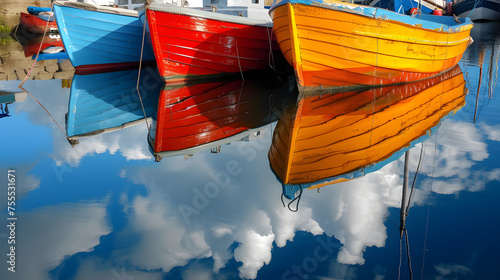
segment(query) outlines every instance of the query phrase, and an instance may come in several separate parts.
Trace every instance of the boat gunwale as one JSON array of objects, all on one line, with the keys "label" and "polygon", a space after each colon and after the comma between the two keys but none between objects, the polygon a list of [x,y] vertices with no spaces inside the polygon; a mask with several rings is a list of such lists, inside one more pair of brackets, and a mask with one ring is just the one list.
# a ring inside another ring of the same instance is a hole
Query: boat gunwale
[{"label": "boat gunwale", "polygon": [[98,12],[111,14],[127,16],[134,17],[138,17],[138,13],[136,10],[132,10],[123,8],[111,7],[103,6],[99,6],[91,4],[78,2],[66,1],[56,0],[54,2],[54,6],[73,8],[93,12]]},{"label": "boat gunwale", "polygon": [[263,27],[272,28],[273,24],[271,19],[267,20],[263,19],[256,19],[248,17],[244,17],[202,10],[195,8],[182,7],[170,4],[165,4],[153,2],[146,9],[157,12],[171,13],[176,14],[194,17],[198,17],[211,20],[238,24],[245,25],[250,25]]},{"label": "boat gunwale", "polygon": [[322,2],[311,0],[275,0],[268,13],[272,14],[276,8],[286,5],[299,5],[315,7],[358,15],[379,21],[380,20],[392,21],[399,24],[403,24],[427,30],[435,31],[439,31],[443,33],[458,33],[472,29],[474,23],[468,18],[462,18],[464,22],[457,23],[452,25],[431,20],[434,16],[436,19],[443,18],[443,16],[427,15],[420,14],[411,16],[404,14],[400,14],[389,10],[362,5],[348,3],[339,1],[331,3]]}]

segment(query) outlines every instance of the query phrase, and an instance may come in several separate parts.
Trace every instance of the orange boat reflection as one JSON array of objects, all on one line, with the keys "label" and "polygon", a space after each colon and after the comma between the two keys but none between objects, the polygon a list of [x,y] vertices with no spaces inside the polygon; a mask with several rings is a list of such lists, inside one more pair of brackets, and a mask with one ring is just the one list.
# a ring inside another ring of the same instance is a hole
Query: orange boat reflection
[{"label": "orange boat reflection", "polygon": [[466,87],[461,69],[457,66],[445,74],[429,79],[400,86],[383,87],[362,91],[302,96],[296,106],[281,116],[274,133],[271,147],[268,156],[272,169],[283,185],[283,194],[291,200],[299,189],[316,188],[352,179],[377,170],[386,164],[400,157],[404,151],[427,138],[445,116],[460,109],[465,103]]}]

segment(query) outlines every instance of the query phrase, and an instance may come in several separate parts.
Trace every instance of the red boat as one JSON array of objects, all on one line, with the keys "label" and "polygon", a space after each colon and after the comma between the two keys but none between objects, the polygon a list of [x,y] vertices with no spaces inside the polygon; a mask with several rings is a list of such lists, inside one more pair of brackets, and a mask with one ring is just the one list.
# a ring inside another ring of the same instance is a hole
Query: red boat
[{"label": "red boat", "polygon": [[[25,57],[29,57],[37,54],[39,50],[43,50],[49,47],[63,47],[63,43],[59,35],[49,34],[48,34],[44,36],[43,35],[39,35],[33,38],[31,38],[27,41],[22,43],[23,48],[25,56]],[[42,44],[42,46],[40,49],[40,44]]]},{"label": "red boat", "polygon": [[47,32],[54,32],[58,30],[57,27],[56,20],[47,22],[36,15],[34,15],[22,12],[20,14],[20,24],[24,26],[29,32],[43,34],[47,27]]},{"label": "red boat", "polygon": [[275,109],[283,107],[287,101],[292,100],[288,84],[283,82],[280,86],[273,87],[269,82],[258,81],[254,79],[226,80],[176,85],[167,84],[160,94],[157,113],[153,121],[148,138],[151,150],[155,157],[156,161],[160,161],[163,157],[182,154],[186,155],[195,153],[202,150],[215,149],[224,144],[244,138],[259,130],[258,128],[278,119],[273,113]]},{"label": "red boat", "polygon": [[[262,9],[252,9],[239,7],[223,8],[212,6],[207,10],[195,8],[180,7],[172,4],[163,4],[154,2],[146,8],[146,17],[157,64],[161,74],[166,81],[175,81],[196,78],[207,75],[221,75],[229,73],[238,73],[258,69],[272,68],[274,63],[282,55],[272,32],[272,22],[262,2]],[[251,14],[256,10],[260,10],[261,13]]]}]

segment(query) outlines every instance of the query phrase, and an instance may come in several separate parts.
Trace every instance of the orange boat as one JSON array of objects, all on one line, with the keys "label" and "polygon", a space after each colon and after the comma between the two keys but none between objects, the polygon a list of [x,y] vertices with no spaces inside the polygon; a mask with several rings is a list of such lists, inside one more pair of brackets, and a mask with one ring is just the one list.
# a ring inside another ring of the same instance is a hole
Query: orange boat
[{"label": "orange boat", "polygon": [[47,27],[47,32],[58,32],[56,21],[50,21],[48,22],[42,19],[35,15],[30,14],[22,12],[20,14],[20,24],[26,28],[29,32],[40,34],[43,34]]},{"label": "orange boat", "polygon": [[425,140],[432,131],[436,129],[442,118],[462,107],[465,103],[466,88],[461,68],[457,66],[448,72],[433,78],[400,86],[382,87],[364,91],[305,96],[299,98],[298,104],[282,115],[274,132],[272,144],[268,156],[272,169],[283,185],[283,194],[291,200],[297,191],[306,188],[316,188],[356,178],[377,170],[386,164],[400,157],[404,151],[419,142]]},{"label": "orange boat", "polygon": [[[411,16],[384,9],[333,0],[275,0],[270,9],[270,14],[273,21],[273,29],[284,57],[294,67],[298,82],[303,89],[313,89],[317,87],[344,87],[382,85],[392,85],[404,82],[411,82],[439,75],[457,65],[470,41],[470,29],[474,26],[469,18],[458,18],[419,14]],[[342,91],[349,91],[354,89],[342,89]]]}]

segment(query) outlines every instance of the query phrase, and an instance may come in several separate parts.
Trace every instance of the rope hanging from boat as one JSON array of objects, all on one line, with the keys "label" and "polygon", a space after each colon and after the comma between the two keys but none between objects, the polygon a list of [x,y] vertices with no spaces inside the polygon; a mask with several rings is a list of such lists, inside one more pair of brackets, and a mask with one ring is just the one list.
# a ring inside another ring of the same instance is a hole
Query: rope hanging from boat
[{"label": "rope hanging from boat", "polygon": [[407,206],[405,210],[407,217],[408,215],[411,203],[412,198],[413,196],[414,190],[421,165],[421,162],[422,164],[425,148],[425,143],[426,142],[422,143],[419,160],[416,171],[415,172],[414,179],[411,188]]},{"label": "rope hanging from boat", "polygon": [[[18,87],[24,90],[25,91],[27,91],[22,88],[22,86],[26,81],[29,77],[38,59],[39,54],[41,50],[43,44],[43,40],[41,40],[37,53],[33,61],[32,65],[29,70],[25,77],[22,81],[20,85]],[[48,28],[49,23],[48,19],[46,25],[43,35],[42,39],[43,38],[46,36]],[[53,8],[54,2],[52,2],[51,9],[52,12],[53,10]],[[17,33],[17,29],[16,27],[16,31]],[[31,93],[30,96],[32,96]]]},{"label": "rope hanging from boat", "polygon": [[[405,237],[406,253],[408,261],[408,264],[410,276],[410,280],[414,279],[413,278],[413,274],[411,264],[411,258],[409,248],[410,250],[408,234],[406,228],[405,230],[404,228],[403,233]],[[401,264],[402,256],[402,239],[400,239],[400,255],[398,271],[398,280],[400,279]]]},{"label": "rope hanging from boat", "polygon": [[470,16],[477,6],[482,0],[476,0],[474,5],[471,11],[466,17],[467,18]]},{"label": "rope hanging from boat", "polygon": [[59,128],[63,133],[68,141],[73,145],[72,139],[71,141],[68,136],[64,130],[61,127],[58,123],[53,117],[50,113],[38,99],[33,96],[30,92],[25,89],[20,85],[18,87],[28,94],[34,100],[41,106],[50,117],[53,121]]},{"label": "rope hanging from boat", "polygon": [[241,97],[243,94],[243,90],[245,83],[244,79],[243,81],[242,79],[241,85],[239,90],[239,94],[238,98],[237,105],[236,115],[239,115],[239,110],[241,101]]},{"label": "rope hanging from boat", "polygon": [[[424,238],[424,245],[422,259],[421,280],[423,280],[424,266],[425,262],[425,258],[427,249],[426,248],[428,232],[430,209],[431,204],[429,202],[427,211],[426,224]],[[437,142],[438,136],[437,131],[436,133],[436,142],[434,148],[434,155],[433,160],[432,171],[430,177],[431,178],[430,189],[429,194],[432,194],[433,188],[433,182],[435,166],[436,156],[437,147],[438,141]]]},{"label": "rope hanging from boat", "polygon": [[271,123],[273,113],[274,105],[274,101],[276,93],[275,92],[269,96],[268,101],[269,110],[268,119],[268,123]]},{"label": "rope hanging from boat", "polygon": [[[23,84],[27,81],[33,70],[37,61],[39,53],[40,53],[43,43],[43,39],[40,43],[38,50],[31,67],[27,73],[25,77],[18,86],[18,87],[26,93],[42,107],[52,120],[59,128],[63,133],[68,141],[73,145],[72,141],[71,141],[66,133],[59,124],[41,102],[36,98],[28,91],[23,87]],[[43,36],[44,37],[46,36],[48,28],[49,22],[50,21],[47,21]],[[51,6],[51,12],[53,9],[53,2]],[[17,33],[17,29],[16,27],[16,31]]]},{"label": "rope hanging from boat", "polygon": [[267,27],[266,30],[268,38],[269,44],[269,50],[268,65],[269,65],[271,69],[275,70],[275,66],[274,57],[272,49],[272,30],[270,33],[269,29],[271,28]]},{"label": "rope hanging from boat", "polygon": [[150,127],[146,114],[139,88],[140,79],[141,73],[143,56],[144,44],[146,28],[146,23],[147,25],[146,18],[145,21],[143,25],[143,29],[142,40],[139,65],[138,74],[136,88],[136,89],[140,102],[144,117],[145,121],[148,130],[149,132]]},{"label": "rope hanging from boat", "polygon": [[[303,188],[302,188],[301,184],[299,184],[300,188],[300,192],[299,195],[289,202],[287,206],[290,211],[293,212],[297,212],[301,197],[303,192]],[[297,201],[296,207],[297,208],[293,209],[290,207],[291,205],[296,199]],[[282,191],[281,197],[281,201],[284,208],[285,206],[285,204],[283,199],[284,195]]]},{"label": "rope hanging from boat", "polygon": [[[236,51],[238,62],[240,72],[242,80],[245,81],[242,69],[239,55],[238,46],[238,39],[235,35],[234,39],[235,38]],[[234,30],[236,30],[235,28]]]}]

